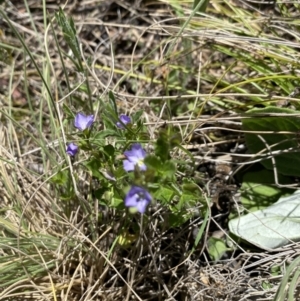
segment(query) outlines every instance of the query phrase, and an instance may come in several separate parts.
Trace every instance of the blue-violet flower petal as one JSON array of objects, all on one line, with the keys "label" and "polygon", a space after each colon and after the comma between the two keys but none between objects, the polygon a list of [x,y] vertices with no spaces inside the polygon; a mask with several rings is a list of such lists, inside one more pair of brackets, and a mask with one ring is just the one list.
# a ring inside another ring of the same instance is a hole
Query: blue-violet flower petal
[{"label": "blue-violet flower petal", "polygon": [[86,115],[82,113],[77,113],[75,117],[74,124],[75,127],[81,131],[83,131],[91,127],[94,121],[94,115]]},{"label": "blue-violet flower petal", "polygon": [[136,165],[138,166],[141,171],[145,171],[147,168],[144,162],[144,158],[145,158],[147,154],[145,150],[142,148],[141,144],[137,143],[135,144],[133,144],[131,150],[125,151],[124,154],[126,157],[128,159],[123,161],[123,166],[125,170],[125,171],[129,172],[134,170]]},{"label": "blue-violet flower petal", "polygon": [[78,147],[75,143],[71,142],[73,143],[69,143],[67,146],[66,153],[70,156],[75,156],[77,153],[79,148]]},{"label": "blue-violet flower petal", "polygon": [[129,191],[126,195],[124,201],[126,207],[134,208],[139,212],[143,214],[146,210],[147,207],[152,200],[152,197],[149,192],[145,189],[141,187],[137,186],[132,186]]},{"label": "blue-violet flower petal", "polygon": [[124,129],[124,125],[126,125],[130,123],[131,123],[131,118],[128,116],[124,114],[122,114],[119,116],[119,120],[116,124],[117,127],[121,129]]}]

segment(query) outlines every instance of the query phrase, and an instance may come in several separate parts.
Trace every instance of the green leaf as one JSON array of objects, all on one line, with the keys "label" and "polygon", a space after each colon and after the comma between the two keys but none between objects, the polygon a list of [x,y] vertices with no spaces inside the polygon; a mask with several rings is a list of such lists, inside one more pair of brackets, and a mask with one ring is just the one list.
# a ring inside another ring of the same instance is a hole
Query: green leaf
[{"label": "green leaf", "polygon": [[194,0],[193,6],[193,10],[194,9],[199,12],[201,13],[205,13],[207,6],[208,6],[209,0]]},{"label": "green leaf", "polygon": [[108,93],[109,99],[111,106],[112,107],[114,112],[116,116],[118,116],[117,103],[116,105],[115,97],[112,91],[109,91]]},{"label": "green leaf", "polygon": [[172,200],[174,196],[175,194],[176,196],[176,191],[170,187],[166,186],[160,186],[154,194],[154,198],[159,200],[162,204],[169,204]]},{"label": "green leaf", "polygon": [[[265,140],[272,152],[280,150],[284,151],[290,148],[299,149],[297,135],[300,130],[300,118],[295,116],[266,116],[270,113],[294,114],[296,113],[300,114],[300,112],[292,110],[273,107],[267,107],[269,108],[255,109],[246,112],[251,117],[242,119],[243,130],[248,131],[254,131],[258,132],[257,134],[247,133],[245,135],[247,145],[251,152],[255,154],[262,152],[266,155],[270,155],[270,152],[266,148],[266,144],[257,136],[260,135]],[[277,172],[285,175],[300,176],[300,171],[299,167],[300,163],[300,151],[288,152],[273,156],[276,164]],[[267,169],[275,169],[270,158],[261,162]],[[283,131],[294,132],[290,134],[281,134],[277,133],[271,134],[258,133],[264,131],[276,132]],[[254,114],[258,116],[253,117]]]},{"label": "green leaf", "polygon": [[68,106],[64,103],[63,104],[63,111],[67,119],[73,120],[74,118],[74,114]]},{"label": "green leaf", "polygon": [[124,201],[122,199],[115,197],[114,197],[111,199],[110,206],[111,207],[119,209],[123,209],[125,208],[124,205]]},{"label": "green leaf", "polygon": [[267,281],[263,281],[262,284],[261,283],[263,289],[265,290],[269,290],[273,288],[273,284]]},{"label": "green leaf", "polygon": [[63,185],[67,184],[68,180],[69,172],[68,170],[63,170],[65,171],[60,171],[50,179],[51,181],[52,182],[56,184],[60,185],[64,186]]},{"label": "green leaf", "polygon": [[207,223],[210,215],[210,210],[207,209],[205,213],[205,215],[202,223],[200,228],[199,229],[195,239],[193,247],[191,251],[192,254],[196,249],[203,235],[204,231],[206,228]]},{"label": "green leaf", "polygon": [[197,202],[197,198],[196,198],[192,196],[188,193],[182,193],[182,194],[178,203],[176,206],[176,209],[179,211],[183,209],[184,208],[190,208],[195,206]]},{"label": "green leaf", "polygon": [[133,123],[137,123],[141,118],[142,114],[143,116],[144,111],[142,110],[138,110],[137,112],[133,114],[132,119]]},{"label": "green leaf", "polygon": [[167,222],[168,228],[179,227],[188,221],[191,217],[191,215],[187,213],[181,212],[182,213],[177,212],[175,213],[171,213],[168,217]]},{"label": "green leaf", "polygon": [[113,129],[105,129],[107,130],[102,130],[96,133],[91,139],[92,139],[92,143],[94,143],[98,145],[104,145],[106,143],[105,138],[113,136],[119,136],[117,132]]},{"label": "green leaf", "polygon": [[272,267],[271,265],[270,272],[273,277],[275,276],[278,276],[282,274],[282,270],[280,269],[283,268],[279,265],[273,265]]},{"label": "green leaf", "polygon": [[104,185],[103,187],[102,185],[102,187],[98,189],[93,192],[94,197],[95,197],[104,204],[103,200],[106,200],[107,202],[107,196],[105,194],[108,189],[108,187]]},{"label": "green leaf", "polygon": [[130,246],[138,239],[139,235],[138,233],[132,234],[127,231],[123,231],[118,237],[118,244],[124,248],[126,248]]},{"label": "green leaf", "polygon": [[189,195],[194,198],[198,198],[202,197],[202,193],[198,185],[190,180],[188,179],[184,179],[182,187],[183,193],[186,193],[184,194]]},{"label": "green leaf", "polygon": [[168,160],[170,159],[170,152],[174,147],[179,146],[182,140],[180,134],[177,129],[170,125],[165,128],[160,129],[155,147],[155,154],[160,158],[163,163]]},{"label": "green leaf", "polygon": [[196,205],[203,201],[203,195],[198,185],[187,179],[184,179],[184,183],[182,185],[182,192],[179,203],[178,203],[176,207],[179,211],[182,208],[187,208],[192,209],[196,207]]},{"label": "green leaf", "polygon": [[296,191],[294,194],[287,197],[280,198],[276,203],[265,209],[256,211],[229,221],[229,230],[235,235],[262,249],[269,250],[275,249],[286,245],[290,243],[300,241],[300,191]]},{"label": "green leaf", "polygon": [[101,174],[99,170],[101,166],[100,160],[93,157],[88,160],[88,161],[82,163],[89,169],[87,170],[91,171],[92,175],[93,176],[99,179],[103,179],[104,178],[102,174]]},{"label": "green leaf", "polygon": [[69,46],[77,60],[81,60],[79,44],[76,35],[76,31],[73,19],[71,18],[68,20],[65,15],[62,9],[60,7],[58,13],[56,13],[56,18],[58,22],[62,29],[65,40],[68,46]]},{"label": "green leaf", "polygon": [[180,147],[181,149],[182,138],[180,134],[181,133],[179,133],[175,131],[173,131],[170,136],[169,140],[170,144],[170,148],[173,149],[175,147]]},{"label": "green leaf", "polygon": [[155,153],[162,161],[163,162],[169,159],[170,157],[169,153],[170,151],[169,137],[168,136],[167,130],[163,129],[161,130],[160,130],[159,134],[155,147]]},{"label": "green leaf", "polygon": [[[274,186],[274,172],[264,169],[259,169],[259,170],[248,172],[244,175],[243,180],[242,186],[240,190],[241,194],[241,202],[244,208],[248,211],[253,211],[265,208],[275,203],[279,198],[288,194],[292,193],[292,189],[287,189],[279,188]],[[279,175],[279,181],[281,184],[285,184],[289,183],[289,178]]]},{"label": "green leaf", "polygon": [[[11,64],[12,60],[12,58],[11,51],[2,46],[0,46],[0,61],[6,64]],[[1,31],[0,33],[0,38],[1,36]]]},{"label": "green leaf", "polygon": [[174,176],[176,172],[176,168],[175,164],[172,161],[168,160],[170,161],[166,161],[162,166],[161,170],[163,178],[168,179],[172,179]]},{"label": "green leaf", "polygon": [[154,170],[158,171],[162,168],[162,164],[161,160],[157,157],[153,155],[148,155],[144,160],[145,163],[149,168],[156,169]]},{"label": "green leaf", "polygon": [[210,237],[207,242],[207,249],[209,254],[213,261],[216,261],[220,260],[227,251],[230,250],[226,245],[224,241],[221,239],[213,237]]},{"label": "green leaf", "polygon": [[120,198],[118,194],[115,194],[115,191],[111,189],[111,187],[106,183],[102,183],[102,187],[94,191],[94,196],[96,197],[100,204],[114,208],[120,209],[124,209],[124,201]]},{"label": "green leaf", "polygon": [[108,144],[103,147],[103,152],[104,152],[106,156],[113,158],[115,154],[115,148],[110,144]]},{"label": "green leaf", "polygon": [[158,174],[161,179],[172,179],[174,176],[176,171],[176,167],[174,163],[172,163],[174,162],[169,160],[163,163],[159,157],[152,155],[148,155],[145,159],[144,161],[148,168],[153,170]]}]

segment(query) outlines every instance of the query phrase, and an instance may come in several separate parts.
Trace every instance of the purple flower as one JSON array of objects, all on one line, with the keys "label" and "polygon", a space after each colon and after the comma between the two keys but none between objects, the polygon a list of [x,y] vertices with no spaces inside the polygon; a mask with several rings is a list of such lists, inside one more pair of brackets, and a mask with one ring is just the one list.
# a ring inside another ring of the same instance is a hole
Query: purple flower
[{"label": "purple flower", "polygon": [[121,129],[124,129],[124,125],[126,125],[130,123],[131,123],[131,118],[128,116],[124,114],[122,114],[119,116],[119,120],[116,124],[117,127]]},{"label": "purple flower", "polygon": [[94,121],[94,115],[86,115],[82,113],[77,113],[75,117],[74,124],[75,127],[80,130],[83,131],[89,128],[90,128]]},{"label": "purple flower", "polygon": [[77,154],[78,150],[78,146],[75,143],[71,142],[73,143],[69,143],[67,146],[66,153],[70,156],[75,156]]},{"label": "purple flower", "polygon": [[126,157],[128,159],[123,161],[123,166],[126,172],[127,171],[133,171],[134,170],[136,165],[138,166],[140,170],[145,171],[147,168],[144,162],[144,158],[146,157],[146,151],[142,148],[141,144],[138,143],[134,144],[133,143],[131,150],[125,151],[124,154]]},{"label": "purple flower", "polygon": [[128,207],[135,208],[138,212],[143,213],[145,212],[147,207],[152,200],[152,198],[149,192],[145,189],[141,187],[137,186],[132,186],[129,191],[126,195],[124,201],[126,207]]}]

